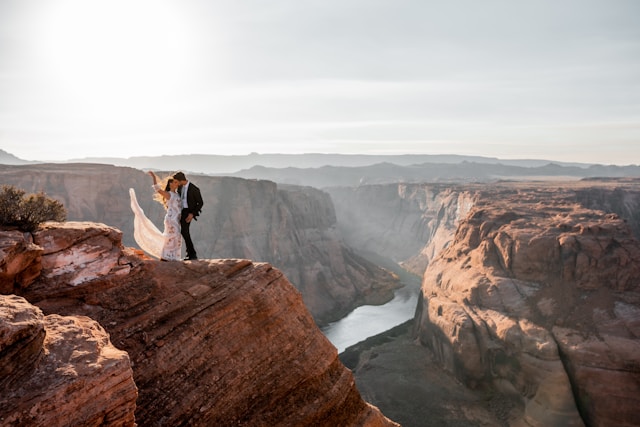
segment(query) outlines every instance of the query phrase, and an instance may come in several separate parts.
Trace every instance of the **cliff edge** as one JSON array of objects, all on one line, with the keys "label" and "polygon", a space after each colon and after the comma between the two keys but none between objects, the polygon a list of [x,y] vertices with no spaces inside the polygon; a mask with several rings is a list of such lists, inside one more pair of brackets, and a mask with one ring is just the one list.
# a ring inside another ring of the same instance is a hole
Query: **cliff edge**
[{"label": "cliff edge", "polygon": [[[135,422],[141,425],[362,426],[397,426],[361,398],[350,371],[340,363],[336,350],[316,326],[299,293],[279,270],[268,264],[239,259],[162,262],[151,260],[138,251],[121,246],[121,231],[105,225],[85,222],[46,223],[31,235],[12,230],[0,233],[0,288],[3,293],[20,295],[3,297],[0,366],[18,362],[22,369],[5,368],[12,378],[3,382],[3,403],[0,407],[0,417],[5,420],[18,419],[28,401],[31,425],[64,425],[50,409],[73,412],[82,407],[91,383],[87,380],[73,386],[79,393],[67,395],[65,406],[41,404],[42,394],[30,389],[25,379],[31,377],[47,390],[67,372],[54,369],[50,377],[40,376],[34,360],[51,353],[46,344],[55,334],[50,324],[54,320],[81,328],[85,342],[96,342],[81,323],[91,324],[91,330],[106,332],[98,338],[109,353],[122,356],[122,369],[126,374],[129,359],[135,385],[124,381],[128,388],[117,395],[123,400],[122,417],[113,421],[104,417],[101,422],[110,425],[132,425],[132,420],[123,407],[135,408]],[[9,354],[6,350],[9,312],[24,310],[33,320],[29,351]],[[57,341],[60,351],[70,352],[81,362],[97,358],[95,351],[85,346],[82,352],[72,350],[73,341]],[[94,364],[95,376],[104,375],[112,363]],[[93,406],[104,412],[99,399],[94,399]]]}]

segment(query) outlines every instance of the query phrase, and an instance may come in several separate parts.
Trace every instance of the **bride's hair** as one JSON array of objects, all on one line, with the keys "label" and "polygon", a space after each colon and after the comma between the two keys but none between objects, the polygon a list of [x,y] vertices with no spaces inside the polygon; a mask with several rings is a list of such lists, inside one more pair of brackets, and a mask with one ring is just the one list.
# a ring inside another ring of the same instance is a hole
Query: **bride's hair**
[{"label": "bride's hair", "polygon": [[[162,180],[156,175],[157,182],[161,189],[162,188],[164,187],[164,191],[170,191],[170,183],[175,179],[170,175],[168,176],[162,179]],[[165,208],[166,210],[167,206],[167,201],[162,195],[157,192],[154,192],[153,199],[157,201],[162,204]]]}]

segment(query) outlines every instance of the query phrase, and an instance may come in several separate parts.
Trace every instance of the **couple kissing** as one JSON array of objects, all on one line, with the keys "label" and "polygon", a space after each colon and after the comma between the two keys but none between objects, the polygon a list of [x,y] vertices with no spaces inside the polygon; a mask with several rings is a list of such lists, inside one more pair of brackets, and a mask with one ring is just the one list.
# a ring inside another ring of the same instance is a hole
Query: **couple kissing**
[{"label": "couple kissing", "polygon": [[188,180],[183,172],[178,172],[161,180],[154,172],[148,171],[153,180],[154,199],[163,204],[166,211],[164,219],[164,231],[160,231],[153,222],[148,219],[139,205],[133,188],[129,189],[131,201],[131,207],[134,213],[134,239],[143,251],[163,261],[173,261],[181,259],[182,247],[182,239],[184,239],[186,248],[186,260],[197,260],[197,254],[190,235],[190,224],[200,214],[203,204],[200,189]]}]

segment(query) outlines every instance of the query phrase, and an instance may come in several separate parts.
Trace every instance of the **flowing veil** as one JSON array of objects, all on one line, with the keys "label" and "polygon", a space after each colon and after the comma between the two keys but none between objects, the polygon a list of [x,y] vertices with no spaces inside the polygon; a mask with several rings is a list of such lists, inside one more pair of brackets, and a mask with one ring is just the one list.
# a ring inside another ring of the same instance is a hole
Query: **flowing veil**
[{"label": "flowing veil", "polygon": [[134,214],[134,239],[141,249],[151,255],[157,258],[161,258],[162,251],[164,243],[164,238],[163,234],[145,215],[144,211],[138,204],[134,189],[130,188],[129,190],[131,202],[131,208]]}]

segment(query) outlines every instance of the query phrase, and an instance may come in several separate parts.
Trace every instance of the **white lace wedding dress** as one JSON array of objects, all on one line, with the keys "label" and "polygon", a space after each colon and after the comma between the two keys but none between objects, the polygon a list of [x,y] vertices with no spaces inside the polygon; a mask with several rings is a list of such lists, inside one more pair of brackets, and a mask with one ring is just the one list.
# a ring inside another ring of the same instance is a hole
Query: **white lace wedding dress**
[{"label": "white lace wedding dress", "polygon": [[167,202],[167,210],[164,219],[164,232],[161,232],[146,216],[143,210],[138,204],[134,189],[130,188],[131,207],[134,213],[134,239],[141,249],[154,257],[166,260],[180,260],[181,256],[182,238],[180,232],[181,198],[177,193],[171,192],[170,198]]}]

